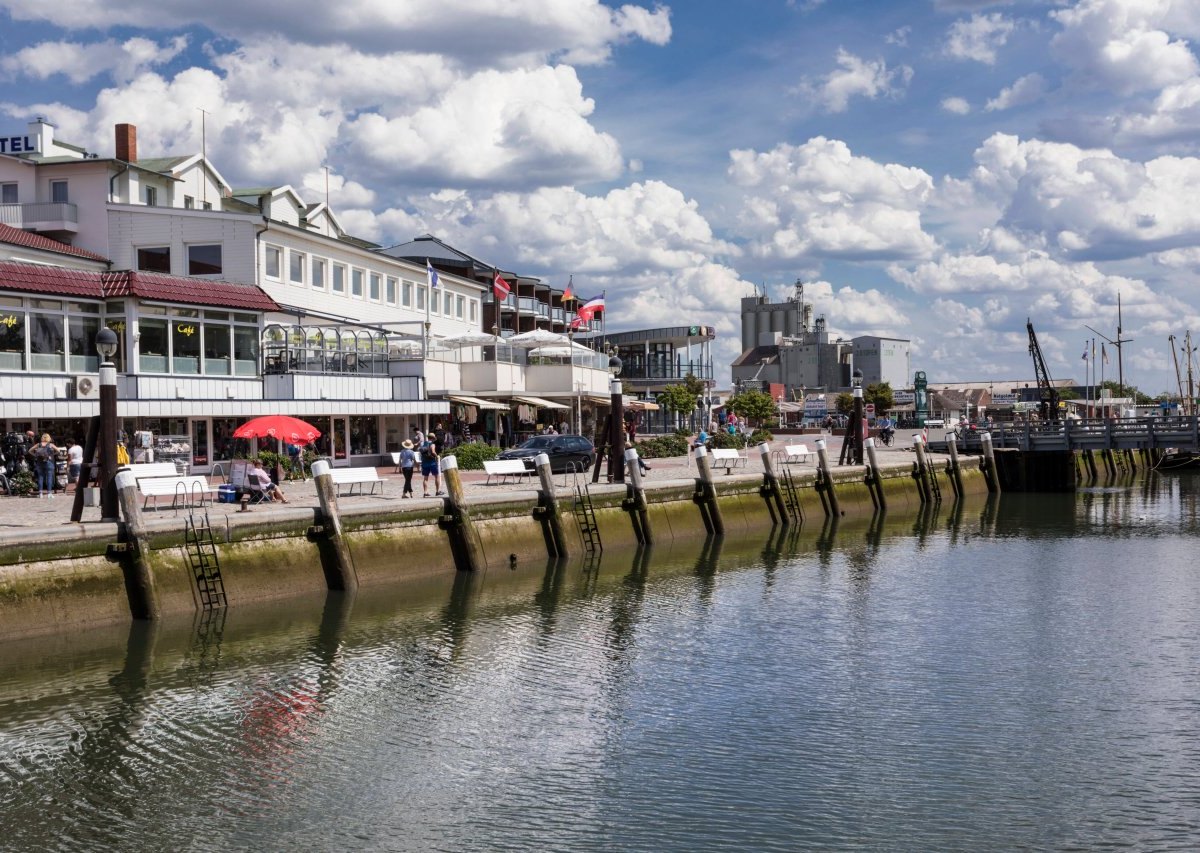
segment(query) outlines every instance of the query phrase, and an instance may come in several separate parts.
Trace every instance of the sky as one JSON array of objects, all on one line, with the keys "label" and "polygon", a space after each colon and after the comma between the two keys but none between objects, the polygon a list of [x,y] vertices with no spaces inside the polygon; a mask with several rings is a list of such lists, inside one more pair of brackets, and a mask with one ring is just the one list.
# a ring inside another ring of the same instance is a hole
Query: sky
[{"label": "sky", "polygon": [[[291,183],[309,201],[323,200],[328,169],[331,204],[349,233],[389,246],[428,232],[500,268],[607,298],[609,330],[702,323],[716,326],[719,380],[740,348],[740,299],[758,291],[784,299],[797,279],[834,334],[895,336],[912,340],[912,364],[933,382],[1033,379],[1025,322],[1031,318],[1054,379],[1086,380],[1088,341],[1116,338],[1121,300],[1124,379],[1151,395],[1177,388],[1169,338],[1200,330],[1200,79],[1200,0],[887,0],[706,0],[620,4],[586,0],[255,0],[57,0],[0,0],[0,129],[46,115],[60,138],[112,157],[114,123],[135,123],[143,157],[199,152],[203,115],[208,156],[234,187]],[[1104,379],[1117,378],[1118,354],[1108,346]]]}]

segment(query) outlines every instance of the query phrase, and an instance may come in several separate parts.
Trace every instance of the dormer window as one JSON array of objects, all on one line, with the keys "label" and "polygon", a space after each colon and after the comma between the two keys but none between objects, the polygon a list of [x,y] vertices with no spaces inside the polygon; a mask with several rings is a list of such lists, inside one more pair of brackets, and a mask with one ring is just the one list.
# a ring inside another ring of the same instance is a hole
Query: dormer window
[{"label": "dormer window", "polygon": [[158,202],[158,191],[156,187],[149,186],[145,188],[145,202],[147,206],[157,206]]}]

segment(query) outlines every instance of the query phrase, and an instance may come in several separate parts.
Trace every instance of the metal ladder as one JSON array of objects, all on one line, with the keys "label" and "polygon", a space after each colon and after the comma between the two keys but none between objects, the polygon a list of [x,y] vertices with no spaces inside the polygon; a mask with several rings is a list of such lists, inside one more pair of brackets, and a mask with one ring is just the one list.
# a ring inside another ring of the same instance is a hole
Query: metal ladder
[{"label": "metal ladder", "polygon": [[802,522],[802,512],[798,493],[793,476],[789,468],[783,467],[780,478],[784,506],[790,517],[797,522]]},{"label": "metal ladder", "polygon": [[227,606],[227,600],[219,565],[219,560],[207,511],[203,512],[203,524],[198,524],[195,510],[188,514],[185,524],[185,546],[203,610],[209,610]]},{"label": "metal ladder", "polygon": [[938,480],[936,467],[931,461],[927,466],[931,503],[940,504],[942,500],[940,485]]},{"label": "metal ladder", "polygon": [[578,523],[583,539],[585,550],[590,553],[602,550],[602,546],[589,489],[584,485],[576,483],[573,504],[573,512]]}]

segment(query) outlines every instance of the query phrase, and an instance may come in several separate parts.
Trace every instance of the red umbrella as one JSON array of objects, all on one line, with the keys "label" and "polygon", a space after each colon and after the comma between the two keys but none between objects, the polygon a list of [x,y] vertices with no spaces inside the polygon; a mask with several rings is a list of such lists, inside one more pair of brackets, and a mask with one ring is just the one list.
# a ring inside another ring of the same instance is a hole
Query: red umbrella
[{"label": "red umbrella", "polygon": [[256,438],[269,437],[283,440],[298,446],[307,444],[321,436],[321,432],[311,425],[299,419],[281,415],[273,415],[254,418],[236,429],[233,438]]}]

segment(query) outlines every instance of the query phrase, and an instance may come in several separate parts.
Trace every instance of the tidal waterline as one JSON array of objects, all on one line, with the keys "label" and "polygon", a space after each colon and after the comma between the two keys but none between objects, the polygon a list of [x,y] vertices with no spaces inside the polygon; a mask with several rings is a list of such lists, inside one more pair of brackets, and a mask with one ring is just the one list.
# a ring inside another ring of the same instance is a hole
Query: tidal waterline
[{"label": "tidal waterline", "polygon": [[112,849],[693,850],[1093,848],[1104,844],[1191,849],[1200,844],[1199,584],[1192,547],[1198,528],[1200,479],[1182,476],[1064,495],[1022,495],[873,524],[844,525],[604,557],[597,568],[528,566],[476,576],[431,577],[420,586],[284,602],[156,626],[124,626],[0,645],[0,847],[16,849]]}]

